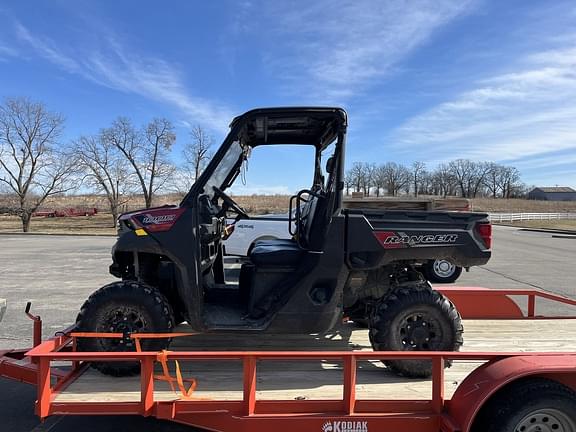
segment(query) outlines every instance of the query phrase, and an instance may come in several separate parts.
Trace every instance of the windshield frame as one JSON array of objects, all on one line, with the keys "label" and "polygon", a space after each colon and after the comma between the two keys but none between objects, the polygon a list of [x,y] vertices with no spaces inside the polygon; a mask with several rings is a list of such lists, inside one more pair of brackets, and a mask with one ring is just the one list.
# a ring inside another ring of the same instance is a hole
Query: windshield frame
[{"label": "windshield frame", "polygon": [[224,191],[227,188],[231,185],[239,174],[242,163],[247,159],[249,151],[247,147],[242,145],[240,139],[232,142],[228,149],[207,179],[203,187],[203,194],[210,196],[211,200],[214,196],[214,186]]},{"label": "windshield frame", "polygon": [[220,147],[216,152],[205,169],[196,180],[188,192],[181,201],[180,206],[193,206],[196,198],[202,194],[206,194],[205,187],[215,171],[217,170],[221,162],[235,142],[238,142],[244,151],[241,152],[235,164],[231,167],[230,171],[225,177],[223,183],[218,187],[222,188],[226,184],[231,182],[239,173],[240,167],[246,153],[246,147],[239,138],[242,124],[236,124],[232,126],[231,130]]}]

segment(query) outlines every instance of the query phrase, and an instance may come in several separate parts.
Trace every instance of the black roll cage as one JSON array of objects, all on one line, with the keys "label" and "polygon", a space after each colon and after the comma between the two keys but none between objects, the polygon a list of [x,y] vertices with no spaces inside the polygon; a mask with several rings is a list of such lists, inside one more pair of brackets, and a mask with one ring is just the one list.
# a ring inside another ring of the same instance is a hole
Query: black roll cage
[{"label": "black roll cage", "polygon": [[[315,145],[316,150],[315,162],[314,185],[318,182],[321,176],[320,158],[322,150],[336,140],[334,170],[336,189],[336,198],[334,204],[334,209],[341,208],[344,170],[345,140],[347,124],[347,114],[343,109],[327,107],[288,107],[286,108],[272,108],[254,109],[234,118],[230,125],[230,131],[208,165],[183,199],[179,206],[191,207],[195,206],[199,195],[203,192],[204,187],[227,152],[235,141],[240,141],[242,146],[255,147],[261,145],[290,144]],[[224,185],[228,185],[237,174],[243,160],[241,156],[224,180]],[[313,130],[313,126],[323,119],[322,129]],[[304,123],[301,128],[297,122]]]}]

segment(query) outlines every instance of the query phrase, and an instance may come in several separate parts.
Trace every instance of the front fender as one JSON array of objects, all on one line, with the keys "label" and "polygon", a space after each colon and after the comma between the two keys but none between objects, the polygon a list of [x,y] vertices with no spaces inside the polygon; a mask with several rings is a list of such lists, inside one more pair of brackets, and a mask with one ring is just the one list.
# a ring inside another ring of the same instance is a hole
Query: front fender
[{"label": "front fender", "polygon": [[128,231],[121,235],[117,240],[112,250],[113,255],[119,252],[138,252],[158,254],[165,254],[161,247],[159,242],[154,237],[154,235],[149,234],[138,236],[135,231]]}]

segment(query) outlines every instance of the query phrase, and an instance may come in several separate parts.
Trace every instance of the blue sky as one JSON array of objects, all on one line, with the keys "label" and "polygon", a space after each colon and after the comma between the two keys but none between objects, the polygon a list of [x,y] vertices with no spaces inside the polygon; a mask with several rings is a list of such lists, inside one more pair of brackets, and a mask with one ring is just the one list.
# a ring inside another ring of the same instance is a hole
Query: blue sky
[{"label": "blue sky", "polygon": [[[347,163],[425,160],[429,166],[456,158],[497,161],[519,167],[527,184],[576,186],[576,4],[572,1],[507,0],[313,1],[120,1],[66,1],[34,2],[25,0],[0,4],[0,96],[29,96],[66,115],[66,140],[97,131],[122,114],[141,124],[155,116],[169,117],[179,128],[175,159],[191,125],[200,124],[209,130],[217,144],[225,134],[231,117],[257,106],[308,105],[338,105],[347,108],[350,118]],[[275,148],[249,166],[248,185],[238,192],[290,192],[309,183],[311,171],[303,152]]]}]

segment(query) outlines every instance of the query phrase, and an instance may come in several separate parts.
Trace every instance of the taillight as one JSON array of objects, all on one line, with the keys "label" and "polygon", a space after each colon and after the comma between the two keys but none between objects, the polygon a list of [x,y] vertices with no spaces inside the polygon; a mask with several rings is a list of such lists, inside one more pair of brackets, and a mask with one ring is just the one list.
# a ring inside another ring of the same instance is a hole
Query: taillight
[{"label": "taillight", "polygon": [[487,249],[490,249],[492,245],[492,225],[488,222],[486,223],[481,223],[477,224],[476,229],[482,240],[484,244]]}]

